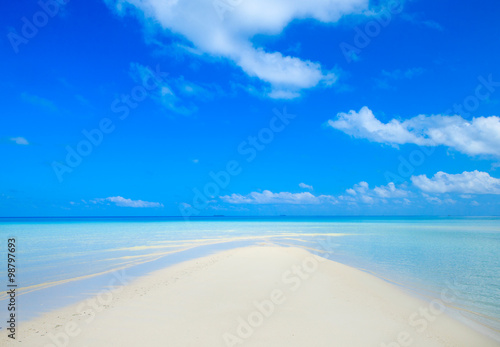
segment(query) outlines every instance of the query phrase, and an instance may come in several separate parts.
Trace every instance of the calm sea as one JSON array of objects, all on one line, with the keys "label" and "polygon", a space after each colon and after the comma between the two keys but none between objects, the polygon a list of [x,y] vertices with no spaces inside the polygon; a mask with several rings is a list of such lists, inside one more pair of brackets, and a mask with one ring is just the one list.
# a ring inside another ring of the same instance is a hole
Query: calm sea
[{"label": "calm sea", "polygon": [[307,217],[252,218],[215,217],[186,220],[179,218],[0,218],[0,316],[6,315],[7,255],[7,238],[16,238],[16,252],[19,316],[23,320],[96,293],[110,283],[109,278],[125,270],[129,279],[170,264],[221,250],[249,244],[270,243],[303,247],[315,253],[368,272],[397,285],[414,294],[428,299],[439,298],[444,289],[455,293],[453,302],[445,304],[453,308],[454,313],[474,322],[476,327],[485,327],[496,334],[500,333],[500,217],[487,218],[361,217],[315,218]]}]

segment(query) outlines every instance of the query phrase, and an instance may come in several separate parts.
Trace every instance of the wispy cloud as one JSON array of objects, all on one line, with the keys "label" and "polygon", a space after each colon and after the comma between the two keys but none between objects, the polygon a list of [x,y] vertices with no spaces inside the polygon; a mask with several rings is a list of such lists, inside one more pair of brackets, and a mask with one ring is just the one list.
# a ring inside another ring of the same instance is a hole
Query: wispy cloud
[{"label": "wispy cloud", "polygon": [[[169,110],[176,113],[184,115],[189,115],[197,111],[197,107],[193,101],[205,101],[213,99],[217,95],[219,97],[225,93],[215,84],[200,84],[189,81],[182,76],[178,77],[165,76],[155,89],[150,91],[151,98]],[[148,67],[138,63],[132,63],[130,67],[130,75],[137,83],[146,83],[151,76],[152,72]]]},{"label": "wispy cloud", "polygon": [[418,68],[412,68],[405,70],[398,69],[389,71],[383,69],[379,78],[375,78],[376,87],[384,89],[388,89],[392,88],[392,81],[407,80],[412,79],[423,74],[425,70],[422,68],[416,67]]},{"label": "wispy cloud", "polygon": [[313,186],[303,183],[299,183],[299,187],[305,189],[313,190]]},{"label": "wispy cloud", "polygon": [[436,30],[440,31],[444,30],[443,26],[434,20],[422,19],[422,15],[414,13],[413,14],[407,13],[402,13],[401,18],[409,22],[418,26],[425,27]]},{"label": "wispy cloud", "polygon": [[370,109],[364,107],[358,112],[352,110],[347,113],[339,113],[335,120],[328,120],[328,126],[341,131],[356,138],[366,139],[370,141],[394,145],[413,144],[424,146],[436,146],[443,145],[468,155],[487,155],[500,156],[500,118],[496,116],[474,118],[471,122],[459,116],[432,115],[432,116],[421,115],[402,121],[393,119],[387,123],[383,123],[376,118]]},{"label": "wispy cloud", "polygon": [[92,104],[91,103],[88,99],[83,96],[79,94],[76,94],[75,97],[82,105],[87,107],[92,108]]},{"label": "wispy cloud", "polygon": [[13,142],[18,145],[29,145],[29,143],[26,138],[22,137],[14,137],[7,139],[12,142]]},{"label": "wispy cloud", "polygon": [[422,68],[419,67],[415,68],[411,68],[406,70],[402,70],[398,69],[389,71],[383,70],[382,71],[381,75],[389,79],[396,80],[407,79],[411,79],[417,76],[419,76],[423,74],[425,70]]},{"label": "wispy cloud", "polygon": [[108,202],[109,203],[113,203],[117,206],[121,207],[144,208],[153,208],[164,207],[163,204],[156,202],[151,202],[139,200],[135,200],[124,198],[120,196],[114,196],[116,197],[100,198],[94,199],[89,202],[96,204],[100,204]]},{"label": "wispy cloud", "polygon": [[57,111],[58,109],[56,105],[50,100],[39,96],[27,93],[22,93],[21,95],[21,99],[35,106],[44,108],[51,111]]},{"label": "wispy cloud", "polygon": [[435,29],[441,31],[445,30],[444,29],[442,25],[435,21],[431,20],[425,20],[421,22],[423,25],[429,28]]}]

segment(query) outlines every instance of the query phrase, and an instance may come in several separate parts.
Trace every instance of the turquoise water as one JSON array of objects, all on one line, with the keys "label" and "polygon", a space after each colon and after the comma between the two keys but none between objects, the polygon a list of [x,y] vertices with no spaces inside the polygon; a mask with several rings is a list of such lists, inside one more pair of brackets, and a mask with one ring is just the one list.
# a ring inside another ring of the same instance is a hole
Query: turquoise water
[{"label": "turquoise water", "polygon": [[[144,266],[179,257],[195,257],[200,250],[214,250],[264,242],[302,247],[329,258],[361,269],[398,285],[411,292],[429,299],[438,298],[443,289],[451,289],[457,296],[451,305],[458,314],[498,333],[500,327],[500,218],[419,218],[411,217],[383,218],[355,217],[333,218],[202,218],[186,221],[181,218],[140,218],[0,219],[0,269],[6,269],[7,238],[16,237],[17,280],[20,287],[18,301],[22,303],[24,294],[32,309],[24,307],[28,318],[52,307],[42,304],[45,293],[56,293],[63,303],[62,297],[77,299],[86,294],[91,294],[92,290],[81,290],[80,280],[98,278],[97,274],[105,274],[125,268],[138,274],[153,268]],[[6,294],[2,288],[0,307],[5,307]],[[6,289],[6,276],[1,276],[0,285]],[[80,288],[79,296],[71,291]]]}]

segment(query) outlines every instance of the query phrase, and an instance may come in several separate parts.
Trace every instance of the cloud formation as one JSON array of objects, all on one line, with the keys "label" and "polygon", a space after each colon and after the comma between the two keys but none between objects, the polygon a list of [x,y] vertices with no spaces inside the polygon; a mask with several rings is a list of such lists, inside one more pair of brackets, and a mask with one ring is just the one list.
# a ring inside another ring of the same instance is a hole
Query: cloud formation
[{"label": "cloud formation", "polygon": [[344,207],[349,206],[357,208],[387,208],[408,205],[421,206],[426,204],[444,206],[459,204],[471,206],[479,206],[478,202],[472,199],[476,195],[500,194],[500,179],[492,177],[487,172],[473,171],[460,174],[451,174],[439,172],[429,179],[426,175],[411,176],[411,184],[396,185],[392,182],[372,188],[364,181],[360,182],[345,190],[345,194],[333,195],[315,195],[310,192],[303,192],[299,193],[285,192],[274,193],[268,190],[260,192],[252,192],[246,195],[234,194],[219,197],[220,201],[233,205],[316,205],[320,206],[335,205]]},{"label": "cloud formation", "polygon": [[225,6],[220,6],[221,1],[188,0],[178,1],[136,0],[104,0],[121,14],[132,13],[144,19],[146,25],[154,27],[158,24],[191,44],[196,52],[218,58],[227,59],[240,68],[249,76],[265,82],[268,87],[268,96],[272,98],[290,98],[298,96],[301,90],[322,85],[326,87],[332,85],[336,79],[335,73],[323,68],[319,63],[301,59],[278,52],[270,52],[261,47],[256,46],[251,40],[255,35],[279,35],[293,20],[311,19],[324,23],[336,23],[344,14],[361,13],[368,8],[369,0],[319,0],[299,1],[277,0],[269,1],[259,0],[232,2],[224,2]]},{"label": "cloud formation", "polygon": [[252,192],[247,195],[234,194],[220,197],[222,201],[232,204],[304,204],[308,205],[312,204],[331,203],[336,203],[336,200],[333,196],[325,195],[316,196],[308,192],[296,193],[285,192],[275,193],[265,189],[262,193],[258,192]]},{"label": "cloud formation", "polygon": [[412,79],[419,76],[423,74],[425,70],[419,67],[417,68],[411,68],[406,70],[402,70],[398,69],[389,71],[385,70],[382,70],[380,78],[375,78],[376,86],[383,89],[388,89],[392,88],[391,83],[393,81],[398,81],[403,80]]},{"label": "cloud formation", "polygon": [[426,175],[412,176],[411,180],[414,185],[425,192],[434,193],[451,193],[474,194],[500,194],[500,179],[495,178],[490,176],[488,173],[475,170],[471,172],[464,171],[462,174],[449,174],[441,171],[435,174],[432,178],[428,178]]},{"label": "cloud formation", "polygon": [[[213,86],[202,86],[186,80],[183,76],[175,78],[169,76],[165,72],[165,76],[161,76],[161,80],[155,80],[155,87],[149,91],[149,96],[154,100],[170,111],[183,115],[188,115],[194,113],[197,109],[195,105],[191,102],[193,99],[202,100],[209,100],[215,93]],[[143,85],[148,85],[148,80],[156,74],[148,67],[138,63],[132,63],[130,66],[130,74],[134,81]],[[223,92],[217,91],[218,96]]]},{"label": "cloud formation", "polygon": [[8,139],[18,145],[29,145],[29,142],[25,139],[27,138],[21,137],[13,137]]},{"label": "cloud formation", "polygon": [[396,80],[407,79],[411,79],[424,73],[424,69],[419,67],[417,68],[411,68],[406,70],[402,70],[398,69],[390,71],[384,70],[382,70],[382,76],[389,79]]},{"label": "cloud formation", "polygon": [[305,205],[318,204],[336,204],[341,201],[351,202],[374,203],[388,199],[405,198],[409,196],[409,192],[403,188],[397,188],[393,182],[385,186],[380,186],[370,189],[368,183],[361,182],[346,190],[347,195],[331,196],[333,195],[315,195],[309,192],[296,193],[284,192],[274,193],[268,190],[262,192],[252,192],[246,195],[236,194],[219,197],[223,201],[232,204],[301,204]]},{"label": "cloud formation", "polygon": [[96,204],[99,203],[109,202],[113,203],[117,206],[121,207],[144,208],[148,208],[163,207],[163,204],[156,202],[151,202],[139,200],[133,200],[121,197],[122,196],[115,196],[117,197],[112,197],[95,199],[91,201]]},{"label": "cloud formation", "polygon": [[429,195],[424,193],[422,193],[422,195],[428,203],[433,204],[439,205],[448,204],[455,204],[457,201],[450,198],[442,199],[438,197]]},{"label": "cloud formation", "polygon": [[20,98],[24,101],[29,103],[37,107],[45,108],[46,109],[50,111],[57,111],[58,109],[56,105],[50,100],[39,96],[27,93],[22,93]]},{"label": "cloud formation", "polygon": [[500,156],[500,118],[496,116],[474,118],[471,122],[459,116],[430,115],[432,116],[421,115],[402,121],[393,119],[387,123],[383,123],[376,118],[371,110],[365,106],[358,112],[352,110],[347,113],[338,113],[336,120],[328,120],[328,126],[341,131],[356,138],[366,139],[370,141],[394,145],[413,144],[424,146],[436,146],[443,145],[468,155],[485,155]]},{"label": "cloud formation", "polygon": [[305,189],[313,190],[313,186],[303,183],[299,183],[299,187]]},{"label": "cloud formation", "polygon": [[[342,195],[337,198],[340,200],[351,202],[360,202],[370,204],[381,201],[383,202],[387,199],[407,198],[410,194],[404,187],[400,188],[397,188],[394,183],[391,182],[385,186],[377,186],[372,189],[369,188],[369,184],[363,181],[346,190],[347,195]],[[410,202],[406,200],[405,202]]]}]

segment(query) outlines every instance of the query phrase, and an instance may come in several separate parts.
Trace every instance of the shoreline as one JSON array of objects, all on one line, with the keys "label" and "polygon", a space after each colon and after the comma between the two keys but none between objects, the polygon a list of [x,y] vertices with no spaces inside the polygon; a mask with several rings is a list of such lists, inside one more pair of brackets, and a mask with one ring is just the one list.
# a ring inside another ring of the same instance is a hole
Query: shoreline
[{"label": "shoreline", "polygon": [[[413,298],[420,300],[429,304],[437,301],[436,305],[444,306],[443,313],[449,316],[453,319],[494,340],[500,344],[500,331],[491,326],[481,322],[478,317],[483,317],[492,320],[498,320],[498,318],[485,316],[481,313],[461,307],[456,300],[460,295],[457,288],[450,284],[446,288],[442,288],[440,292],[432,292],[421,288],[417,288],[407,284],[398,282],[367,269],[357,267],[350,264],[346,264],[336,261],[339,263],[363,272],[396,287],[406,294]],[[471,315],[467,316],[463,313]],[[451,293],[451,296],[447,296]]]},{"label": "shoreline", "polygon": [[[120,286],[128,284],[137,279],[144,277],[153,272],[184,262],[204,257],[213,253],[253,245],[248,241],[229,241],[199,245],[179,250],[152,260],[117,268],[107,270],[101,273],[88,275],[62,280],[58,283],[44,283],[31,286],[18,288],[16,297],[20,297],[23,305],[23,311],[20,318],[19,323],[28,322],[50,312],[65,308],[93,297],[115,283]],[[8,299],[6,294],[4,299],[0,300],[0,305],[7,305]],[[127,274],[125,279],[121,278],[123,273]],[[4,328],[0,323],[0,334]]]},{"label": "shoreline", "polygon": [[[331,346],[334,341],[337,346],[404,346],[500,346],[500,344],[445,314],[437,306],[411,296],[395,286],[360,270],[319,257],[299,248],[268,246],[249,246],[224,251],[170,266],[134,280],[125,286],[112,288],[91,299],[53,311],[19,325],[17,341],[29,345],[55,346],[60,345],[83,346],[90,341],[92,346],[135,346],[145,342],[150,346],[164,345],[175,346],[267,346]],[[0,342],[13,342],[5,337],[5,330],[0,336]]]}]

